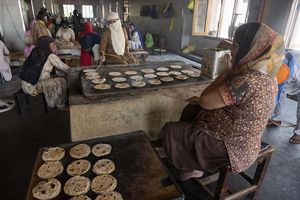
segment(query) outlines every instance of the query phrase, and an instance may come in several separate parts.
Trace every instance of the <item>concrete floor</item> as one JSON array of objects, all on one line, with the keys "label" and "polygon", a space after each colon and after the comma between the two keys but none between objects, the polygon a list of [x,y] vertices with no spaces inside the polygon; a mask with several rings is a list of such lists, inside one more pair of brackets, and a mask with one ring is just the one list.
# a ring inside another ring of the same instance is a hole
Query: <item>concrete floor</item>
[{"label": "concrete floor", "polygon": [[[66,111],[53,111],[48,114],[43,113],[41,98],[30,98],[31,102],[30,106],[23,105],[24,110],[22,115],[18,115],[14,109],[5,113],[0,113],[0,158],[1,162],[0,169],[0,200],[21,200],[25,198],[32,170],[39,147],[65,143],[70,141],[69,118],[69,113]],[[300,174],[298,170],[300,169],[300,145],[289,144],[288,140],[292,134],[292,128],[286,128],[273,127],[267,128],[263,136],[263,140],[273,145],[276,149],[270,164],[268,172],[258,199],[261,200],[299,200],[300,194]],[[180,183],[188,200],[197,199],[206,199],[202,192],[190,181]],[[288,100],[283,120],[293,123],[295,123],[295,117],[296,101]],[[233,188],[236,189],[245,183],[237,179],[233,184]]]}]

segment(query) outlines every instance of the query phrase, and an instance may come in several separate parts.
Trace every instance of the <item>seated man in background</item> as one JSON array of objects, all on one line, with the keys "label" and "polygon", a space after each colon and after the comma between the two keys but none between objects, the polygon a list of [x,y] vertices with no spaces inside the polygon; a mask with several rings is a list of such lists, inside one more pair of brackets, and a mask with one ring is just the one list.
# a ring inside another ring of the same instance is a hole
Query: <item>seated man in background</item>
[{"label": "seated man in background", "polygon": [[56,34],[56,38],[58,38],[58,43],[62,45],[71,45],[74,40],[75,42],[75,35],[74,31],[70,28],[69,27],[69,22],[65,20],[64,19],[61,23],[61,27],[58,30]]},{"label": "seated man in background", "polygon": [[128,38],[129,36],[129,42],[128,40],[129,45],[129,49],[134,49],[132,50],[141,49],[143,48],[143,43],[142,45],[143,40],[141,35],[134,24],[132,23],[131,22],[129,29]]},{"label": "seated man in background", "polygon": [[126,29],[122,27],[122,25],[118,15],[118,13],[113,12],[109,14],[108,19],[109,28],[103,33],[100,44],[100,60],[104,60],[105,59],[106,64],[138,64],[138,62],[133,56],[129,54],[128,41]]}]

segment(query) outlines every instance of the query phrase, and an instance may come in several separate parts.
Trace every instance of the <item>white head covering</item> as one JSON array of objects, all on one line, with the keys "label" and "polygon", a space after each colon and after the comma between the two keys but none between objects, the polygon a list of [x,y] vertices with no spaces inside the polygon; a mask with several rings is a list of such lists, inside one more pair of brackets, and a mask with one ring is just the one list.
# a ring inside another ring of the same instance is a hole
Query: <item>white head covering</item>
[{"label": "white head covering", "polygon": [[[125,37],[121,22],[119,20],[109,25],[109,27],[111,34],[112,44],[113,48],[117,55],[124,55],[125,49]],[[118,13],[113,12],[108,15],[108,21],[116,19],[119,19]]]},{"label": "white head covering", "polygon": [[119,19],[119,17],[118,13],[114,12],[110,12],[112,13],[109,13],[108,18],[107,17],[108,21],[116,19]]}]

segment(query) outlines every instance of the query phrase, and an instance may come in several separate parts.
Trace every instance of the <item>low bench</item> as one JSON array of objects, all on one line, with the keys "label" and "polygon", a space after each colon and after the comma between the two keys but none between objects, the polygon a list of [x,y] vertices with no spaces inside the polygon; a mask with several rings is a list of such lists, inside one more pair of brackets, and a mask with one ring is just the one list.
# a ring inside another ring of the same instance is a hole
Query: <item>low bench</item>
[{"label": "low bench", "polygon": [[149,52],[146,51],[142,49],[143,50],[136,50],[129,53],[136,57],[139,57],[143,63],[144,62],[145,62],[148,57],[149,53]]}]

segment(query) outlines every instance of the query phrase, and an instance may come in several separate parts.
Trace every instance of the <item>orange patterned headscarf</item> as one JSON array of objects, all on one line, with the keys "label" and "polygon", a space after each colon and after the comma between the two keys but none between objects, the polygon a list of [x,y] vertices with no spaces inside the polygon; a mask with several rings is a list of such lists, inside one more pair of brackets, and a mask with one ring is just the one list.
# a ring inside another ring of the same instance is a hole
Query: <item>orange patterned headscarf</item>
[{"label": "orange patterned headscarf", "polygon": [[[249,50],[247,50],[246,54],[242,56],[234,66],[239,72],[251,69],[255,69],[266,74],[270,75],[271,77],[275,77],[277,72],[282,64],[285,54],[285,50],[283,37],[265,24],[252,23],[248,23],[239,27],[236,32],[235,38],[240,37],[244,37],[238,34],[242,34],[247,35],[247,32],[251,32],[251,26],[255,25],[258,28],[256,32],[253,36],[252,42],[249,45]],[[243,29],[243,32],[239,31],[239,29]],[[239,44],[240,48],[244,44]]]}]

